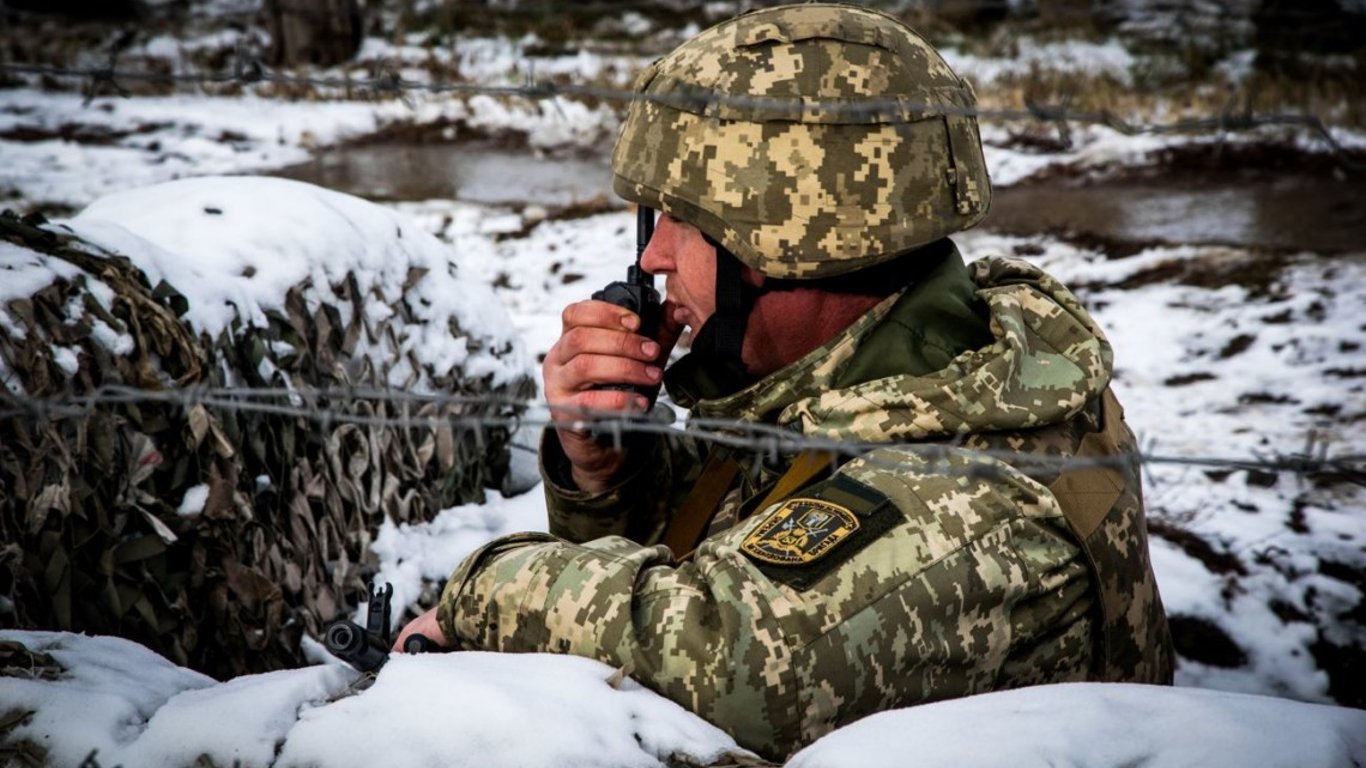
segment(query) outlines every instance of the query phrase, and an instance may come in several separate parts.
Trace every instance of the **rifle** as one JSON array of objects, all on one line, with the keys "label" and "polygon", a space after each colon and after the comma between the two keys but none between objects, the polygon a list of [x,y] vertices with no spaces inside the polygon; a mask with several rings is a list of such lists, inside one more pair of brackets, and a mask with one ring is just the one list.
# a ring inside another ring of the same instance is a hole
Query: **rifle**
[{"label": "rifle", "polygon": [[[382,589],[376,584],[372,584],[365,628],[345,619],[332,622],[325,629],[323,642],[328,651],[361,672],[377,672],[387,662],[392,644],[391,623],[391,602],[393,590],[391,583],[385,583]],[[440,647],[428,637],[420,634],[413,634],[406,638],[403,649],[405,653],[418,653],[438,651]]]}]

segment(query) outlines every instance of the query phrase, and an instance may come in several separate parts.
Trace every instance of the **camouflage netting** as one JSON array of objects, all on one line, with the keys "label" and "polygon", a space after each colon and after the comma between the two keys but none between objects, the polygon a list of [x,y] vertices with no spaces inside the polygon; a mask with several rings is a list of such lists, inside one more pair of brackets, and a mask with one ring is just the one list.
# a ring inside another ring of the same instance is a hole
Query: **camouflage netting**
[{"label": "camouflage netting", "polygon": [[[499,487],[508,472],[509,434],[505,427],[408,427],[347,423],[347,417],[398,417],[403,404],[381,399],[302,397],[293,401],[329,418],[150,400],[50,408],[53,398],[80,397],[109,386],[168,392],[225,387],[391,387],[398,357],[412,384],[435,392],[525,398],[535,391],[530,376],[470,375],[459,365],[436,371],[408,351],[387,362],[355,350],[399,339],[423,321],[408,291],[425,278],[426,267],[410,266],[399,295],[352,273],[328,286],[309,279],[289,289],[280,308],[265,309],[266,322],[235,322],[213,336],[189,325],[185,296],[164,281],[156,285],[131,261],[59,227],[6,214],[0,221],[0,279],[11,299],[0,308],[0,571],[0,627],[59,629],[125,636],[181,664],[220,677],[300,665],[302,634],[318,637],[323,626],[356,601],[375,565],[368,548],[380,521],[419,522],[454,504],[482,501],[484,487]],[[510,416],[512,405],[428,403],[412,416]],[[465,345],[487,358],[516,358],[521,350],[470,336]],[[386,308],[381,314],[361,310],[372,301]]]}]

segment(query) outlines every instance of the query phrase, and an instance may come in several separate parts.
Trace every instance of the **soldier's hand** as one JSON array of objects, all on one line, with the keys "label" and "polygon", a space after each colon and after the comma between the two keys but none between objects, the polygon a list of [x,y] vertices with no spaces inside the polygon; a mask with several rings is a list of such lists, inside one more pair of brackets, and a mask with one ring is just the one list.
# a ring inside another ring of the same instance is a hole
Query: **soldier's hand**
[{"label": "soldier's hand", "polygon": [[407,639],[416,634],[423,635],[441,649],[451,648],[451,644],[444,634],[436,617],[436,609],[433,608],[420,615],[402,628],[397,637],[391,649],[392,652],[404,652],[404,645]]},{"label": "soldier's hand", "polygon": [[658,339],[650,339],[637,334],[641,321],[633,312],[607,302],[590,300],[568,305],[562,315],[562,334],[545,358],[542,368],[545,392],[564,452],[570,463],[573,480],[582,491],[597,492],[606,488],[626,461],[626,453],[601,443],[585,429],[575,429],[573,425],[594,414],[618,412],[625,414],[645,413],[651,400],[635,390],[601,389],[603,385],[628,384],[652,393],[658,392],[664,364],[682,329],[673,316],[673,306],[666,301]]}]

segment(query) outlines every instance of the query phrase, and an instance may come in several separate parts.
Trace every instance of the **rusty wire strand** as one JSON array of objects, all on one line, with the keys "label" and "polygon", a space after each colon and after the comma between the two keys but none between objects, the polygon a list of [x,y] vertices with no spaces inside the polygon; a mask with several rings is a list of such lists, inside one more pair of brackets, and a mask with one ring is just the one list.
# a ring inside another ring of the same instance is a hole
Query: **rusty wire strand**
[{"label": "rusty wire strand", "polygon": [[[1079,458],[994,449],[963,449],[951,442],[910,443],[839,440],[803,434],[778,425],[716,418],[691,417],[681,426],[671,414],[625,415],[621,413],[556,407],[554,416],[545,401],[504,396],[425,393],[370,387],[338,388],[235,388],[189,387],[164,391],[108,386],[88,394],[39,397],[10,394],[0,396],[9,406],[0,408],[0,418],[83,418],[101,407],[153,403],[177,405],[186,411],[198,407],[244,413],[303,418],[330,428],[346,424],[388,428],[442,430],[481,433],[495,428],[514,434],[524,428],[540,428],[555,425],[594,431],[619,442],[632,434],[683,437],[767,455],[817,450],[848,458],[860,457],[873,464],[900,465],[868,453],[881,448],[909,447],[932,465],[938,463],[944,471],[957,471],[947,459],[950,451],[965,450],[984,460],[998,459],[1018,467],[1067,468],[1122,465],[1133,458],[1145,465],[1182,465],[1233,470],[1256,470],[1366,485],[1366,454],[1348,453],[1328,455],[1327,446],[1311,436],[1304,451],[1286,451],[1267,456],[1213,456],[1160,454],[1148,449],[1111,457]],[[333,402],[391,403],[400,407],[399,415],[348,412],[334,407]],[[494,409],[496,413],[460,413],[474,406]],[[535,452],[534,446],[513,444],[515,448]]]},{"label": "rusty wire strand", "polygon": [[[566,96],[614,101],[653,100],[706,111],[722,107],[815,109],[825,113],[864,114],[891,110],[916,117],[970,116],[1011,121],[1030,120],[1056,124],[1061,136],[1070,135],[1070,124],[1099,125],[1126,135],[1249,131],[1270,126],[1295,127],[1316,133],[1348,167],[1360,167],[1344,156],[1345,150],[1319,118],[1305,114],[1255,114],[1231,100],[1219,114],[1165,123],[1141,124],[1122,119],[1110,111],[1073,111],[1069,99],[1057,105],[1027,104],[1025,109],[974,109],[896,99],[874,99],[824,104],[811,100],[729,95],[706,91],[666,94],[643,94],[623,89],[529,80],[520,85],[421,82],[403,79],[393,68],[378,69],[372,78],[298,76],[271,72],[241,48],[224,73],[171,73],[117,69],[114,56],[104,68],[75,68],[0,62],[0,73],[87,79],[87,102],[101,91],[127,96],[119,81],[163,82],[178,85],[245,85],[268,84],[368,91],[404,99],[411,90],[440,94],[483,95],[555,101]],[[188,388],[158,391],[107,386],[91,394],[41,398],[0,396],[14,402],[8,409],[0,408],[0,417],[83,417],[99,406],[156,402],[304,418],[326,424],[482,431],[491,428],[543,427],[555,423],[545,403],[501,397],[419,393],[373,388]],[[581,413],[582,425],[609,431],[616,441],[626,434],[676,434],[720,444],[766,452],[819,449],[852,458],[889,443],[835,441],[810,437],[771,425],[692,417],[686,425],[613,413]],[[1270,457],[1171,456],[1139,451],[1133,455],[1145,464],[1179,464],[1336,477],[1366,485],[1366,459],[1358,454],[1329,457],[1321,450],[1317,455],[1290,452]],[[339,411],[328,406],[334,400],[400,403],[403,407],[402,418]],[[409,407],[428,408],[492,407],[503,411],[499,415],[413,414]],[[1000,451],[978,451],[981,455],[1033,463],[1059,462],[1065,459]],[[913,444],[928,453],[948,448],[945,444]],[[1067,463],[1113,463],[1114,459],[1071,460]]]}]

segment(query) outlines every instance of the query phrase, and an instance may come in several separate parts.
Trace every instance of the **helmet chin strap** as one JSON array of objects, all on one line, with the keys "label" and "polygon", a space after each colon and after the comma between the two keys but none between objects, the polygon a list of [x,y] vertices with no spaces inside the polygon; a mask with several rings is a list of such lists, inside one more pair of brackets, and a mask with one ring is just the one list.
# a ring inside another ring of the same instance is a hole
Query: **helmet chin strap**
[{"label": "helmet chin strap", "polygon": [[705,239],[716,251],[715,311],[699,332],[699,339],[704,336],[703,332],[712,329],[705,337],[713,346],[710,351],[714,356],[738,363],[743,371],[742,350],[749,316],[759,291],[742,280],[743,265],[726,247],[708,235],[703,234]]},{"label": "helmet chin strap", "polygon": [[743,263],[713,237],[703,234],[706,240],[716,251],[715,312],[695,333],[689,354],[678,361],[666,372],[665,384],[676,402],[694,401],[698,399],[713,399],[731,394],[751,384],[756,378],[747,370],[742,358],[743,343],[750,314],[756,298],[764,291],[743,281]]}]

